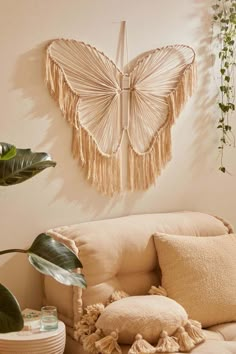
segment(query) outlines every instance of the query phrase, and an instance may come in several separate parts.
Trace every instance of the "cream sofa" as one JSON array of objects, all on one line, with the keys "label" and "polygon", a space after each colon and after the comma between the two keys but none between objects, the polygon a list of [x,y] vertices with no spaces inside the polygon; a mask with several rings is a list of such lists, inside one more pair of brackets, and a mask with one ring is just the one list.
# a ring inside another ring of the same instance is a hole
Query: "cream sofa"
[{"label": "cream sofa", "polygon": [[[56,305],[58,309],[59,315],[66,325],[67,333],[66,354],[81,354],[85,353],[80,343],[75,340],[76,327],[83,312],[83,308],[87,305],[105,301],[116,289],[121,289],[131,295],[142,295],[147,293],[151,286],[160,284],[160,270],[158,264],[157,256],[152,235],[156,232],[161,232],[171,234],[195,236],[214,236],[232,233],[232,227],[221,219],[204,213],[188,212],[181,212],[135,215],[112,219],[84,223],[56,228],[48,231],[52,236],[68,245],[76,252],[79,250],[79,255],[84,267],[83,272],[86,277],[88,285],[87,289],[83,291],[76,287],[69,287],[59,284],[50,277],[44,277],[44,303]],[[221,354],[236,353],[236,323],[227,323],[204,329],[207,340],[192,350],[193,354]],[[122,350],[124,354],[128,352],[129,346],[122,345]]]}]

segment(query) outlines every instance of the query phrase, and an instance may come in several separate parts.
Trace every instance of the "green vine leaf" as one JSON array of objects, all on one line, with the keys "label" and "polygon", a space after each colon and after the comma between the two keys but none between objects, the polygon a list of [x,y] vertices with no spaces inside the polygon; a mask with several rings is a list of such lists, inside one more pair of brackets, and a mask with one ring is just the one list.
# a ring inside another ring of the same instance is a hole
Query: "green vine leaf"
[{"label": "green vine leaf", "polygon": [[218,63],[216,59],[216,67],[219,68],[219,82],[218,86],[219,90],[219,99],[218,103],[219,115],[217,129],[219,133],[219,143],[218,150],[220,154],[220,161],[221,159],[219,170],[224,173],[227,172],[223,162],[224,152],[225,147],[235,146],[235,140],[231,123],[232,114],[235,110],[235,97],[234,76],[234,72],[236,61],[236,0],[216,0],[212,7],[213,37],[216,42],[219,49],[216,58],[218,57]]},{"label": "green vine leaf", "polygon": [[227,131],[231,131],[232,127],[229,125],[225,125],[225,130]]}]

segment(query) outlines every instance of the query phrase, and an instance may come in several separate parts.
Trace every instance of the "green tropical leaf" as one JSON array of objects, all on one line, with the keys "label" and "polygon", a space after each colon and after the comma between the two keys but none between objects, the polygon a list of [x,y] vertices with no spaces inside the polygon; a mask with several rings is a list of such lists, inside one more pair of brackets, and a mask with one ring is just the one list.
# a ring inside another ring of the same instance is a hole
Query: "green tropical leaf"
[{"label": "green tropical leaf", "polygon": [[0,160],[8,160],[12,158],[16,155],[16,147],[10,144],[6,143],[0,142]]},{"label": "green tropical leaf", "polygon": [[47,153],[33,152],[29,149],[16,149],[16,155],[9,160],[0,160],[0,186],[7,186],[16,184],[21,183],[34,176],[49,167],[54,167],[56,164]]},{"label": "green tropical leaf", "polygon": [[222,166],[218,169],[222,172],[225,173],[226,172],[226,168]]},{"label": "green tropical leaf", "polygon": [[56,240],[50,236],[44,233],[38,235],[34,241],[31,246],[27,251],[30,254],[34,254],[66,270],[72,270],[78,268],[82,268],[82,264],[78,258],[71,249]]},{"label": "green tropical leaf", "polygon": [[76,273],[63,269],[63,268],[56,265],[40,257],[35,254],[29,254],[28,257],[29,261],[33,267],[35,267],[39,272],[43,274],[52,276],[54,279],[61,283],[65,285],[71,285],[78,286],[82,288],[86,288],[86,282],[84,277],[82,274]]},{"label": "green tropical leaf", "polygon": [[24,323],[20,307],[16,299],[12,293],[5,287],[1,284],[0,285],[0,333],[3,333],[19,331],[23,328]]},{"label": "green tropical leaf", "polygon": [[78,286],[84,288],[86,287],[86,282],[84,276],[81,274],[79,274],[72,271],[77,268],[82,268],[82,264],[78,258],[73,251],[63,244],[54,239],[50,236],[44,233],[42,233],[36,237],[30,248],[27,250],[29,262],[40,272],[46,275],[49,275],[61,283],[67,285],[71,285]]}]

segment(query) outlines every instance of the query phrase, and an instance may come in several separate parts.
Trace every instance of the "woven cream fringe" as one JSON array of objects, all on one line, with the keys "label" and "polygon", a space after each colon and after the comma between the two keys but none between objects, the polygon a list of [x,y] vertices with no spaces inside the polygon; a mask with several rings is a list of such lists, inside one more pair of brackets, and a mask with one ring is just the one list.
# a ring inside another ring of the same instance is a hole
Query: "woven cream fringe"
[{"label": "woven cream fringe", "polygon": [[103,154],[99,149],[91,135],[79,124],[77,119],[78,111],[77,107],[79,100],[79,95],[74,92],[66,80],[62,71],[47,52],[46,65],[46,80],[50,93],[59,105],[64,117],[73,128],[72,135],[72,151],[73,157],[78,159],[80,165],[84,168],[87,180],[101,192],[107,195],[112,195],[121,192],[121,177],[120,166],[119,151],[111,156]]},{"label": "woven cream fringe", "polygon": [[187,100],[193,93],[196,81],[196,68],[195,63],[191,63],[186,69],[176,89],[171,92],[167,99],[168,108],[169,110],[168,117],[166,121],[152,141],[151,146],[146,152],[141,154],[136,152],[131,145],[129,145],[128,158],[129,165],[128,166],[128,189],[132,191],[139,190],[147,190],[151,185],[155,184],[156,178],[160,175],[162,170],[171,158],[171,128]]},{"label": "woven cream fringe", "polygon": [[157,286],[151,286],[151,287],[148,292],[149,295],[159,295],[167,297],[167,293],[166,289],[165,289],[161,286],[155,287]]},{"label": "woven cream fringe", "polygon": [[[46,68],[46,80],[51,94],[58,104],[65,118],[73,126],[72,151],[74,158],[78,158],[80,164],[84,169],[86,174],[87,180],[101,192],[108,195],[121,192],[121,177],[119,151],[110,156],[102,153],[99,149],[93,138],[78,122],[77,116],[78,112],[77,106],[79,101],[79,95],[73,91],[69,84],[66,80],[62,71],[47,51]],[[156,179],[160,174],[162,170],[171,158],[171,128],[175,120],[181,111],[188,97],[192,95],[195,84],[195,63],[191,63],[187,68],[183,74],[183,76],[176,89],[171,92],[167,99],[167,103],[169,108],[168,118],[157,134],[154,138],[148,151],[141,154],[136,152],[130,144],[128,151],[128,189],[132,191],[137,190],[145,190],[155,183]]]},{"label": "woven cream fringe", "polygon": [[135,338],[135,340],[128,352],[128,354],[145,353],[149,353],[151,354],[156,352],[156,348],[154,347],[150,344],[144,339],[143,339],[142,335],[138,334],[137,334]]}]

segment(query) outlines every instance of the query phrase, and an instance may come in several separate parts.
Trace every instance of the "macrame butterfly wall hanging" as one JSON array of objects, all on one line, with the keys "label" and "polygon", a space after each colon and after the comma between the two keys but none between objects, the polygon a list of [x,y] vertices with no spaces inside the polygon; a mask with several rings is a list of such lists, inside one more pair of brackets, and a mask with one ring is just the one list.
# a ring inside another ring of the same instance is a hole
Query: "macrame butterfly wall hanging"
[{"label": "macrame butterfly wall hanging", "polygon": [[121,71],[113,61],[94,47],[76,40],[56,39],[50,43],[47,49],[46,68],[46,80],[51,94],[59,105],[61,111],[72,127],[73,132],[72,141],[72,155],[79,160],[81,166],[85,169],[87,180],[101,192],[110,195],[123,191],[122,180],[122,145],[124,134],[127,134],[128,143],[127,148],[127,174],[126,189],[131,191],[140,190],[145,190],[155,183],[156,179],[171,157],[171,128],[175,120],[180,113],[188,97],[192,95],[195,82],[195,54],[193,49],[184,45],[173,45],[155,49],[145,53]]}]

